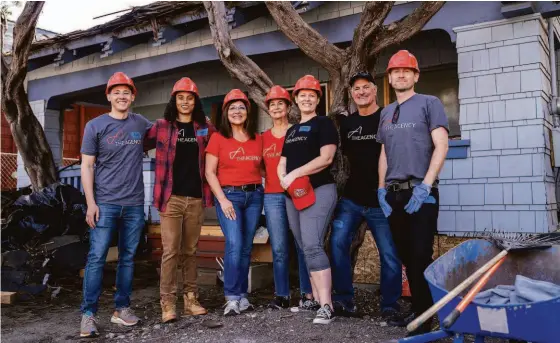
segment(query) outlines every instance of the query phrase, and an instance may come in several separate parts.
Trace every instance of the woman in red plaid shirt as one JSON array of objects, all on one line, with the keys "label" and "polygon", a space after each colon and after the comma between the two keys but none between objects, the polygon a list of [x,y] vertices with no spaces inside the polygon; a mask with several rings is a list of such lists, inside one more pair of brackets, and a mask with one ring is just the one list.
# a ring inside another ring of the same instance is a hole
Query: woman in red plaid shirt
[{"label": "woman in red plaid shirt", "polygon": [[176,320],[177,265],[181,262],[184,287],[184,315],[202,315],[208,313],[197,301],[197,283],[196,252],[203,219],[203,208],[213,206],[211,192],[205,177],[205,150],[211,136],[216,130],[205,118],[196,84],[189,78],[184,77],[175,83],[170,100],[164,112],[164,119],[158,119],[147,135],[148,144],[156,147],[156,163],[153,205],[159,210],[161,221],[161,235],[163,250],[161,269],[160,292],[163,323]]}]

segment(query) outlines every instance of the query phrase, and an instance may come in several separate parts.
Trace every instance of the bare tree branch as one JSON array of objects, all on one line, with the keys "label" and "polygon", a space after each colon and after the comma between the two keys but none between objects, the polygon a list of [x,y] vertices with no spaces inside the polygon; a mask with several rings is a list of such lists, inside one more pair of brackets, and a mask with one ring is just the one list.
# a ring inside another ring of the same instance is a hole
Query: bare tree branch
[{"label": "bare tree branch", "polygon": [[425,2],[422,2],[420,6],[414,10],[411,14],[400,20],[392,23],[385,27],[382,33],[378,34],[378,40],[372,43],[372,48],[369,52],[369,56],[376,56],[384,49],[392,45],[400,43],[408,39],[420,31],[431,18],[445,5],[445,1],[429,1]]},{"label": "bare tree branch", "polygon": [[[6,77],[3,89],[15,91],[20,87],[23,87],[23,83],[27,74],[27,63],[30,51],[31,44],[35,36],[35,30],[37,21],[42,9],[44,2],[31,2],[27,3],[15,24],[13,32],[14,37],[12,51],[12,61],[10,65],[10,71]],[[4,96],[11,96],[14,94],[4,94]],[[19,39],[15,40],[16,34]]]},{"label": "bare tree branch", "polygon": [[34,115],[24,88],[24,81],[27,74],[29,51],[35,35],[36,24],[44,2],[28,1],[16,22],[13,34],[13,42],[11,62],[8,66],[5,55],[1,55],[1,65],[2,69],[1,76],[2,91],[1,108],[9,124],[12,135],[17,148],[23,160],[25,169],[28,174],[34,190],[39,190],[57,181],[58,177],[53,155],[41,125]]},{"label": "bare tree branch", "polygon": [[264,103],[265,95],[273,84],[270,78],[262,70],[257,64],[237,49],[231,38],[228,24],[226,18],[226,10],[224,1],[203,1],[204,5],[208,14],[208,18],[214,43],[221,61],[231,75],[239,80],[248,87],[250,96],[263,110],[267,109]]},{"label": "bare tree branch", "polygon": [[308,56],[323,66],[331,76],[339,73],[346,56],[346,51],[335,46],[305,22],[292,6],[291,2],[285,1],[265,1],[266,5],[273,18],[282,32],[304,52]]},{"label": "bare tree branch", "polygon": [[[379,33],[383,31],[383,23],[393,7],[394,2],[390,1],[376,1],[372,2],[367,2],[362,13],[360,22],[354,33],[352,44],[348,49],[350,54],[357,56],[362,63],[367,63],[368,59],[368,52],[376,41]],[[369,66],[364,66],[368,69]]]}]

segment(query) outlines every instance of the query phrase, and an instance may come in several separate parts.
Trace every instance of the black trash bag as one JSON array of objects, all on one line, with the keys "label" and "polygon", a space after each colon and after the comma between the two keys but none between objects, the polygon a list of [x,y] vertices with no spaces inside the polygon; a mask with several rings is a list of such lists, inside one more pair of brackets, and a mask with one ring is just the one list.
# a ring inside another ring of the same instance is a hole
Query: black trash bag
[{"label": "black trash bag", "polygon": [[37,192],[20,196],[12,205],[6,226],[2,232],[3,244],[8,239],[12,247],[20,247],[33,240],[36,244],[40,244],[53,237],[63,235],[77,235],[86,238],[88,227],[85,221],[87,207],[84,195],[77,189],[71,186],[57,182]]},{"label": "black trash bag", "polygon": [[48,265],[53,274],[60,275],[66,273],[71,273],[76,274],[81,269],[85,268],[87,257],[89,250],[89,242],[75,242],[58,248],[53,252],[52,257],[49,261]]}]

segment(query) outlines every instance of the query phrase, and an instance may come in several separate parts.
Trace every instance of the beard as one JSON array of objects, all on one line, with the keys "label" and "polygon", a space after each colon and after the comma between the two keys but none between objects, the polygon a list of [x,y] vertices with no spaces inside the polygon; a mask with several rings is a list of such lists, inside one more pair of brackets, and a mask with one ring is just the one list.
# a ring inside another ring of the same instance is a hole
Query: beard
[{"label": "beard", "polygon": [[413,84],[409,86],[405,86],[397,88],[393,86],[393,88],[396,92],[403,93],[412,90],[414,88],[414,84]]}]

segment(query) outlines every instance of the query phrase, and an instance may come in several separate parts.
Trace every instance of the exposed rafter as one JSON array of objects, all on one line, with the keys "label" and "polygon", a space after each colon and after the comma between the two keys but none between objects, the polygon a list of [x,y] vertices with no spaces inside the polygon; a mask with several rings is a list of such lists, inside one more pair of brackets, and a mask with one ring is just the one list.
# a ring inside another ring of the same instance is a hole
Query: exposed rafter
[{"label": "exposed rafter", "polygon": [[152,46],[160,46],[164,44],[168,43],[182,36],[186,35],[188,31],[186,28],[182,28],[170,26],[163,26],[158,29],[156,38],[152,44]]},{"label": "exposed rafter", "polygon": [[111,37],[107,42],[105,42],[101,50],[102,52],[100,56],[100,58],[105,58],[119,52],[127,49],[131,47],[133,44],[124,40],[125,39],[120,39],[115,37]]},{"label": "exposed rafter", "polygon": [[302,13],[308,12],[324,4],[324,1],[296,1],[298,2],[293,2],[293,5],[296,10],[299,14],[304,14]]},{"label": "exposed rafter", "polygon": [[[59,66],[91,54],[100,52],[100,58],[105,58],[138,44],[148,43],[155,47],[167,44],[189,33],[200,29],[207,25],[207,12],[196,8],[202,4],[194,2],[190,3],[179,2],[174,4],[149,5],[135,8],[129,13],[110,22],[87,30],[74,32],[35,43],[29,59],[29,71],[54,63]],[[238,7],[232,7],[226,10],[226,18],[230,29],[240,26],[266,13],[268,13],[263,3],[240,3]],[[132,12],[139,12],[140,18],[133,18]],[[177,13],[181,10],[189,13]],[[138,26],[138,20],[143,24]]]}]

